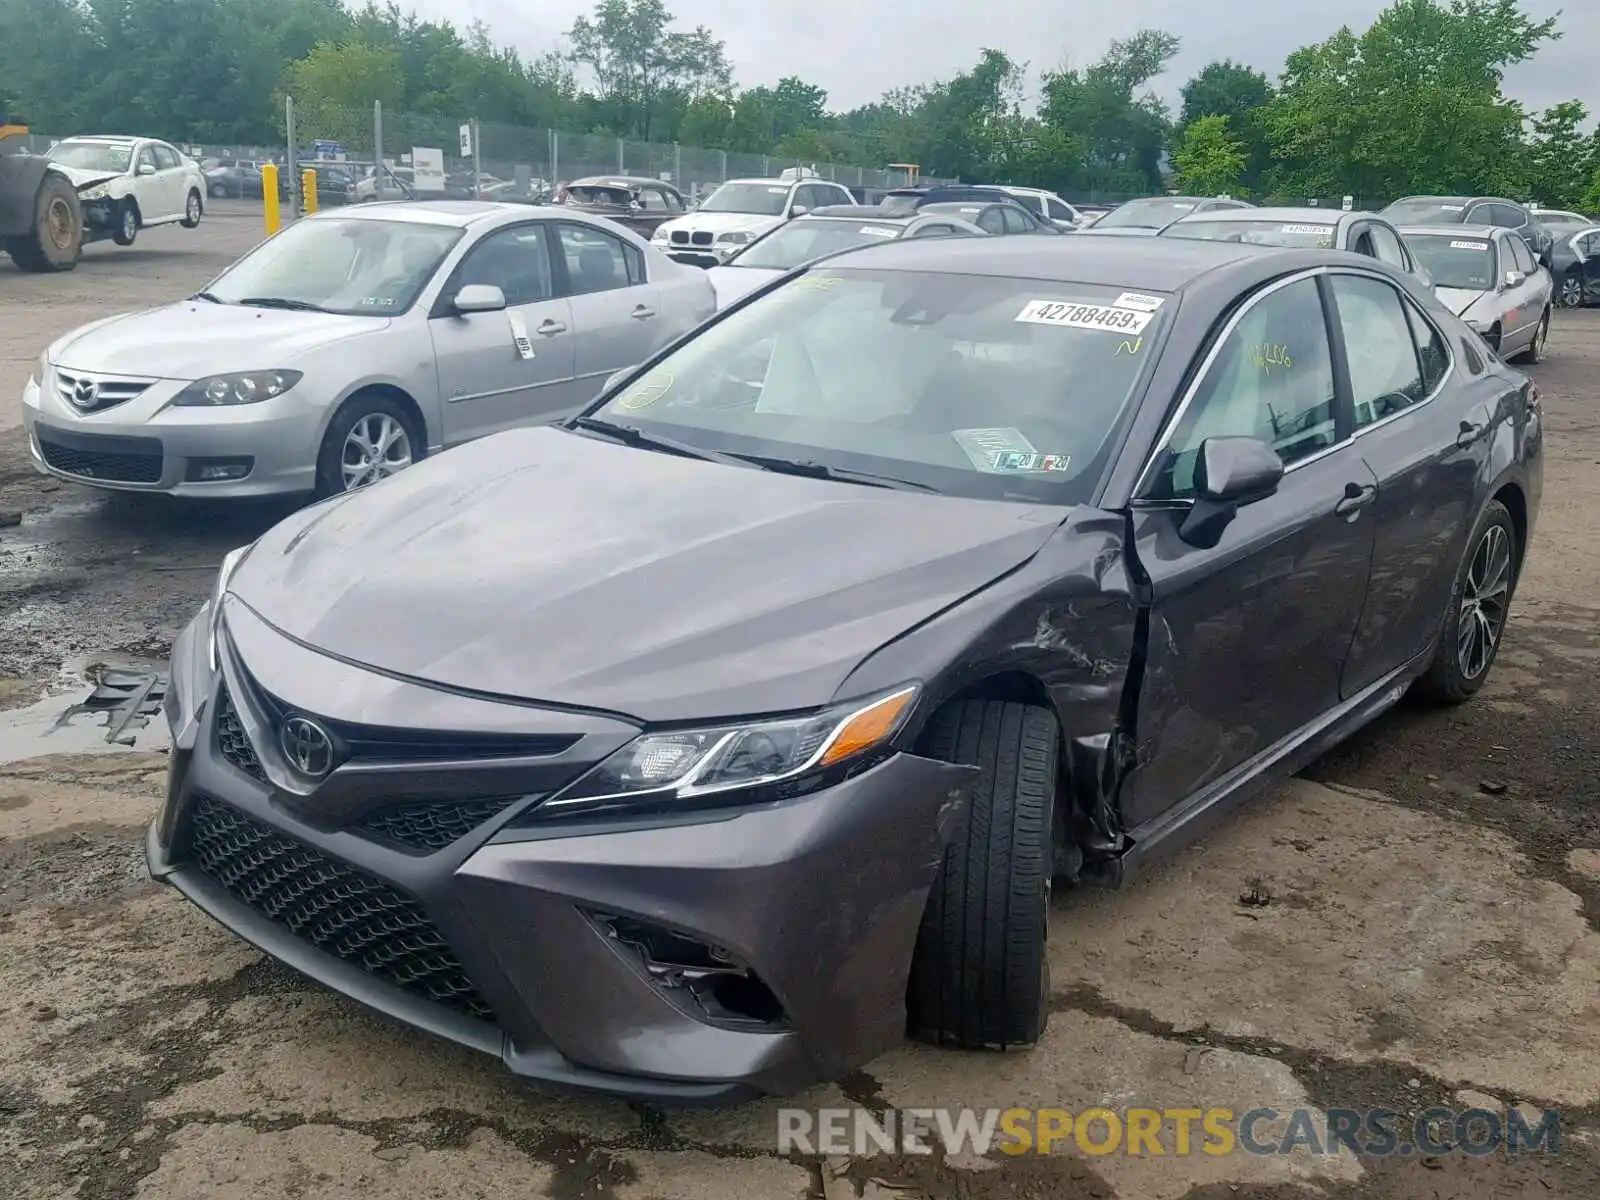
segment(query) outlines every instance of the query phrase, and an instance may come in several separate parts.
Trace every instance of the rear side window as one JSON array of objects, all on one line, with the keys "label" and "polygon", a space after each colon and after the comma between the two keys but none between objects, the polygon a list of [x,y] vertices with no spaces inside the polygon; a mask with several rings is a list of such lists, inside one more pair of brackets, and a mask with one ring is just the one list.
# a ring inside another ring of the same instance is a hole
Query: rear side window
[{"label": "rear side window", "polygon": [[1062,203],[1052,198],[1047,198],[1046,202],[1048,210],[1048,215],[1051,220],[1068,221],[1073,219],[1071,211]]},{"label": "rear side window", "polygon": [[1332,281],[1339,321],[1346,347],[1356,428],[1360,428],[1382,420],[1420,401],[1426,394],[1410,321],[1399,293],[1387,283],[1365,276],[1335,275]]},{"label": "rear side window", "polygon": [[1516,269],[1527,275],[1532,275],[1537,268],[1531,253],[1521,236],[1508,238],[1507,241]]},{"label": "rear side window", "polygon": [[1034,232],[1035,225],[1029,221],[1025,213],[1019,209],[1008,205],[1001,208],[1007,234],[1025,234]]},{"label": "rear side window", "polygon": [[1449,357],[1445,341],[1433,325],[1424,318],[1414,305],[1407,302],[1404,306],[1410,323],[1422,371],[1424,395],[1430,395],[1440,385],[1449,369]]}]

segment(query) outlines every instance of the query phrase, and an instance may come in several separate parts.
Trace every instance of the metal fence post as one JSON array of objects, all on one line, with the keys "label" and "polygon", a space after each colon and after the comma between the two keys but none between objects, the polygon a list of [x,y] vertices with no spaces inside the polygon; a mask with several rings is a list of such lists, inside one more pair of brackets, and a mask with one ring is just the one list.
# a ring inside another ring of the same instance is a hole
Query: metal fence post
[{"label": "metal fence post", "polygon": [[675,141],[674,144],[674,163],[673,182],[674,186],[681,189],[683,185],[681,159],[681,145]]},{"label": "metal fence post", "polygon": [[471,120],[473,169],[474,175],[474,198],[481,200],[482,196],[481,171],[481,137],[479,123],[475,117]]},{"label": "metal fence post", "polygon": [[550,182],[553,187],[559,181],[559,134],[553,128],[550,132]]},{"label": "metal fence post", "polygon": [[285,109],[287,161],[285,167],[289,176],[291,195],[291,220],[300,214],[300,189],[297,181],[298,161],[296,138],[294,103],[292,96],[285,96]]},{"label": "metal fence post", "polygon": [[626,170],[625,159],[625,140],[619,136],[617,144],[618,156],[618,170],[619,174],[625,174]]},{"label": "metal fence post", "polygon": [[374,101],[374,112],[373,116],[374,128],[374,199],[380,199],[385,179],[383,152],[383,137],[381,101]]},{"label": "metal fence post", "polygon": [[763,177],[770,177],[771,173],[770,164],[770,156],[766,155],[763,155]]},{"label": "metal fence post", "polygon": [[727,152],[724,150],[720,150],[720,182],[726,182],[728,177],[727,166]]}]

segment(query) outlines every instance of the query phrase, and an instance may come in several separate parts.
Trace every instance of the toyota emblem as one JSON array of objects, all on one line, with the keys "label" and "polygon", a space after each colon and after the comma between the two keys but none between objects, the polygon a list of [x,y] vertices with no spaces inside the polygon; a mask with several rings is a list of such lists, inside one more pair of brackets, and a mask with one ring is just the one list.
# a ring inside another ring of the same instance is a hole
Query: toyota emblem
[{"label": "toyota emblem", "polygon": [[280,743],[287,760],[299,773],[310,778],[318,779],[328,774],[334,766],[334,746],[330,733],[309,718],[297,715],[287,718],[280,731]]},{"label": "toyota emblem", "polygon": [[73,404],[81,409],[88,409],[94,405],[98,396],[98,385],[94,380],[80,379],[75,383],[72,395]]}]

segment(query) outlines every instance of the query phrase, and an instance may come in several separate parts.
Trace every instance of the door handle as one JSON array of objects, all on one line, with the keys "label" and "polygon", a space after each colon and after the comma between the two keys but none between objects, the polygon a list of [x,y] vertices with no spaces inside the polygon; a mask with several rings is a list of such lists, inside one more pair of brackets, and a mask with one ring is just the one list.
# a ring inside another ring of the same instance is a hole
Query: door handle
[{"label": "door handle", "polygon": [[543,336],[552,336],[564,332],[567,328],[565,324],[554,320],[546,319],[537,327],[536,332]]},{"label": "door handle", "polygon": [[634,308],[631,315],[634,319],[641,320],[653,318],[656,314],[656,309],[643,304],[640,304]]},{"label": "door handle", "polygon": [[1456,443],[1459,448],[1465,449],[1469,448],[1482,438],[1487,428],[1485,424],[1476,423],[1463,419],[1460,423]]},{"label": "door handle", "polygon": [[1377,488],[1372,485],[1361,485],[1351,482],[1346,484],[1344,495],[1335,507],[1335,512],[1339,515],[1352,518],[1376,497]]}]

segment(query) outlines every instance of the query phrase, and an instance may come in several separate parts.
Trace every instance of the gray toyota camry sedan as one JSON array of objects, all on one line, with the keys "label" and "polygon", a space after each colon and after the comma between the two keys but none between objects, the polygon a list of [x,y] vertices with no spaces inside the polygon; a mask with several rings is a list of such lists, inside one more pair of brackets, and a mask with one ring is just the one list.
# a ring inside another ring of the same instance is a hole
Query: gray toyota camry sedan
[{"label": "gray toyota camry sedan", "polygon": [[105,489],[215,498],[350,491],[387,477],[433,453],[486,433],[571,415],[591,401],[608,375],[640,362],[715,312],[715,292],[701,270],[680,266],[613,221],[568,210],[460,201],[373,204],[329,210],[302,220],[263,242],[185,301],[94,322],[56,341],[43,353],[23,393],[23,418],[34,463],[43,473]]},{"label": "gray toyota camry sedan", "polygon": [[423,1030],[496,1055],[522,1077],[664,1102],[716,1101],[837,1078],[911,1035],[966,1050],[1035,1044],[1050,1013],[1046,937],[1052,880],[1115,883],[1383,712],[1410,689],[1444,704],[1468,700],[1489,676],[1541,500],[1542,438],[1538,393],[1410,275],[1353,253],[1194,241],[1065,237],[901,239],[823,259],[746,298],[619,380],[571,422],[486,437],[373,487],[305,509],[226,558],[211,601],[175,643],[166,708],[174,737],[168,798],[146,842],[151,871],[247,940],[327,985]]}]

